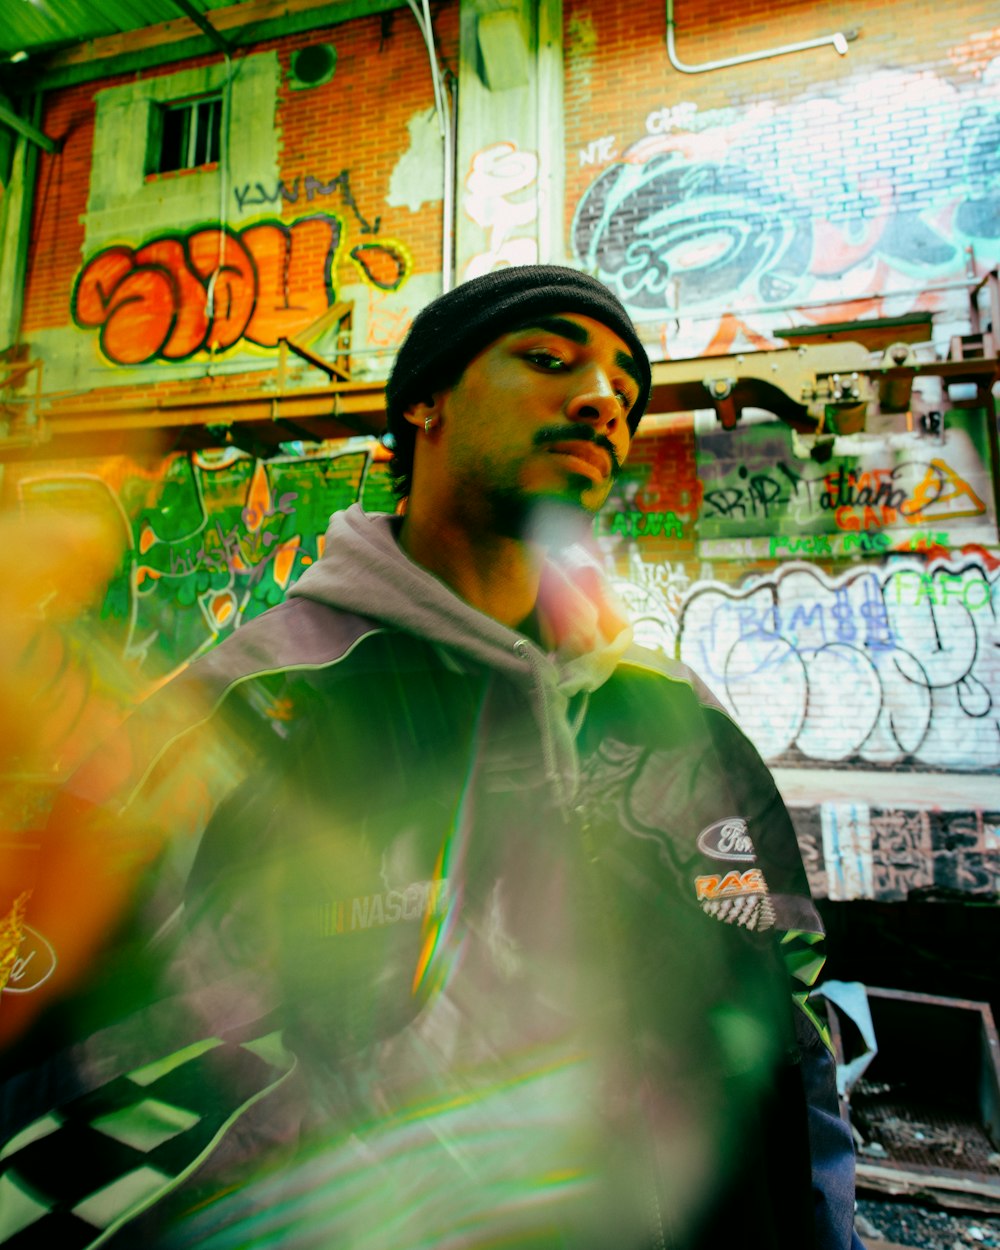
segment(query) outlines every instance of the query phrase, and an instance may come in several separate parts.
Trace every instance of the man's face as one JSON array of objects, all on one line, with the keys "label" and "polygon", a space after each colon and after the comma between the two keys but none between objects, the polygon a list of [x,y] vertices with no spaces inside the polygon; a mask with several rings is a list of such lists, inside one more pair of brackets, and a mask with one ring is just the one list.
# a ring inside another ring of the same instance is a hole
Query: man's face
[{"label": "man's face", "polygon": [[472,360],[456,385],[437,398],[441,421],[434,470],[439,485],[469,518],[515,529],[522,525],[534,502],[545,500],[574,504],[594,514],[604,503],[630,448],[629,412],[639,396],[638,369],[625,343],[608,327],[585,315],[571,313],[536,317],[501,337]]}]

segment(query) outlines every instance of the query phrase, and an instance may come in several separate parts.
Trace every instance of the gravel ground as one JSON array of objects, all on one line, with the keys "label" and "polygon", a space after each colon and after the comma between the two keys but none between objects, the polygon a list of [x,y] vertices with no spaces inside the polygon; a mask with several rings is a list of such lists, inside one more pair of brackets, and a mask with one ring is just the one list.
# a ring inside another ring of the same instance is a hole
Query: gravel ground
[{"label": "gravel ground", "polygon": [[1000,1215],[964,1214],[909,1204],[861,1199],[857,1203],[856,1228],[862,1239],[882,1240],[904,1246],[919,1247],[923,1250],[966,1250],[970,1247],[1000,1248]]}]

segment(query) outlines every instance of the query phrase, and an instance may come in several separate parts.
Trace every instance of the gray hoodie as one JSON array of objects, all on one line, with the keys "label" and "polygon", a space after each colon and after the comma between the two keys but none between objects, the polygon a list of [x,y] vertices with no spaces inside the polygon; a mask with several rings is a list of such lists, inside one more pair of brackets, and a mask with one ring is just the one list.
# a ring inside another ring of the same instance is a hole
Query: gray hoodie
[{"label": "gray hoodie", "polygon": [[[297,582],[289,593],[376,620],[437,644],[446,663],[467,661],[502,675],[527,694],[538,724],[546,775],[563,805],[573,800],[578,772],[575,737],[585,713],[587,697],[610,677],[632,640],[632,632],[593,560],[579,545],[566,550],[560,563],[545,563],[538,607],[558,645],[548,653],[523,634],[499,623],[461,599],[448,585],[409,558],[397,542],[398,519],[386,514],[367,514],[357,504],[332,516],[323,556]],[[580,696],[570,718],[570,702]]]}]

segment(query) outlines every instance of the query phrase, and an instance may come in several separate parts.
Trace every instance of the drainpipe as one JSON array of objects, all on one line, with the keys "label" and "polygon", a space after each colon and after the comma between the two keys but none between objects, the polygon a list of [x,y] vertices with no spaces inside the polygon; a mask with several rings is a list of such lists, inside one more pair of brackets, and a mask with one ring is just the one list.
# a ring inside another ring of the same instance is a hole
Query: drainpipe
[{"label": "drainpipe", "polygon": [[[34,136],[18,128],[20,136],[13,152],[11,181],[0,200],[0,350],[20,343],[30,245],[30,228],[34,201],[37,193],[35,184],[40,146]],[[39,91],[30,101],[31,122],[25,121],[26,129],[41,135],[42,96]],[[54,159],[63,146],[60,140],[55,143]]]},{"label": "drainpipe", "polygon": [[442,292],[447,292],[452,288],[454,267],[453,246],[455,205],[454,188],[454,142],[449,89],[442,76],[438,63],[434,46],[429,0],[422,0],[422,6],[415,0],[407,0],[426,46],[429,60],[435,104],[443,145],[444,167],[442,259]]},{"label": "drainpipe", "polygon": [[857,39],[860,31],[854,29],[796,43],[784,45],[768,50],[744,54],[695,66],[686,65],[677,58],[675,44],[674,0],[666,0],[666,39],[668,58],[673,68],[682,73],[691,74],[702,73],[756,61],[768,59],[782,55],[830,45],[843,57],[848,52],[848,43]]},{"label": "drainpipe", "polygon": [[442,242],[442,293],[449,291],[453,287],[455,269],[454,252],[455,218],[455,183],[456,141],[453,104],[451,93],[453,88],[457,93],[457,79],[450,84],[447,78],[442,83],[445,111],[445,123],[443,127],[444,167]]},{"label": "drainpipe", "polygon": [[225,265],[226,243],[228,220],[228,183],[232,89],[232,64],[227,45],[223,53],[225,66],[225,81],[222,104],[222,117],[220,121],[220,157],[219,164],[220,186],[219,217],[219,250],[216,268],[210,277],[207,287],[205,313],[210,320],[215,315],[215,287]]}]

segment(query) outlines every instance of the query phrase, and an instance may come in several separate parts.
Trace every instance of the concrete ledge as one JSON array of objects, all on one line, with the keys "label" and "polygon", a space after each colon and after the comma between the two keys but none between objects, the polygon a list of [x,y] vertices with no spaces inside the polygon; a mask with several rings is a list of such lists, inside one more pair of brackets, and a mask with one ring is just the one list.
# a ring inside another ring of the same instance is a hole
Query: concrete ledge
[{"label": "concrete ledge", "polygon": [[773,768],[772,772],[779,791],[789,807],[814,807],[826,802],[843,802],[876,803],[880,806],[916,810],[977,810],[1000,811],[1000,775],[957,773],[894,773],[882,771],[800,768]]}]

